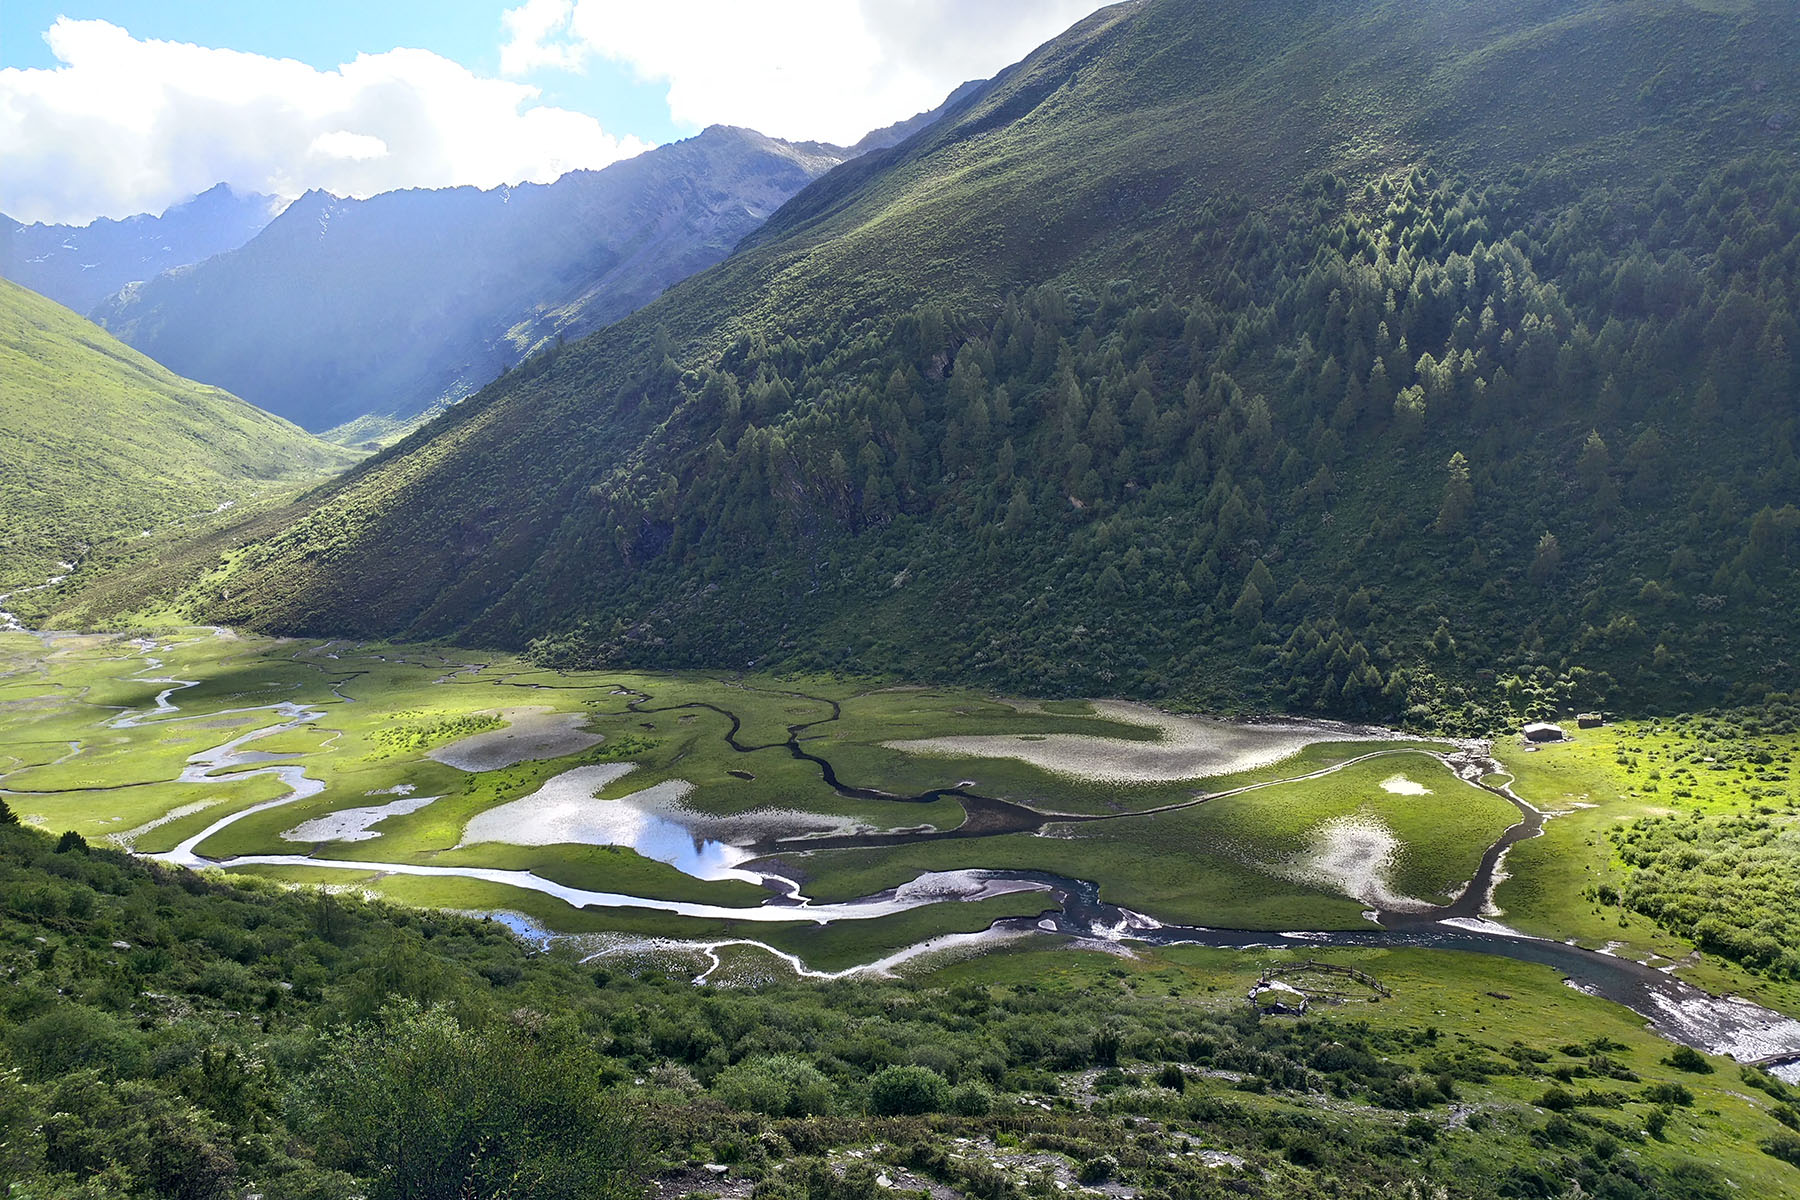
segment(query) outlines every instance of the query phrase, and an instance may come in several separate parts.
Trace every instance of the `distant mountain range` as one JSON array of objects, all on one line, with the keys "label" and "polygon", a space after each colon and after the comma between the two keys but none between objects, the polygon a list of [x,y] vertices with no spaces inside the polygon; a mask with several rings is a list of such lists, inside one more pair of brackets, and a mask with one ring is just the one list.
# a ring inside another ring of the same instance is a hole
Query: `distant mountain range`
[{"label": "distant mountain range", "polygon": [[[191,591],[191,617],[337,636],[443,636],[524,648],[551,662],[842,668],[1027,690],[1411,720],[1470,730],[1567,703],[1691,709],[1791,689],[1800,640],[1800,470],[1793,416],[1800,344],[1800,127],[1776,118],[1800,106],[1800,34],[1789,3],[1623,5],[1605,0],[1224,4],[1142,0],[1101,10],[896,147],[842,165],[799,193],[730,258],[599,333],[546,352],[228,548],[229,592]],[[215,548],[138,575],[139,590],[221,566]],[[416,305],[378,310],[384,320],[413,320]]]},{"label": "distant mountain range", "polygon": [[[337,436],[349,440],[398,428],[435,406],[459,400],[553,341],[590,332],[639,308],[678,280],[716,263],[805,184],[850,158],[894,144],[937,118],[934,110],[872,134],[852,148],[782,141],[724,125],[598,171],[573,172],[548,185],[401,191],[358,201],[309,192],[242,248],[126,288],[96,309],[95,318],[130,344],[187,375],[217,384],[316,431],[342,427]],[[971,83],[950,98],[957,104],[981,86]]]},{"label": "distant mountain range", "polygon": [[0,591],[39,584],[63,562],[77,560],[96,542],[126,538],[260,495],[273,483],[303,481],[349,465],[356,456],[219,390],[178,377],[63,306],[15,284],[0,279],[0,466]]},{"label": "distant mountain range", "polygon": [[101,219],[84,226],[22,224],[0,213],[0,278],[9,279],[78,312],[86,313],[122,287],[242,246],[267,226],[286,204],[278,198],[254,193],[241,194],[222,183],[158,216],[145,214],[119,220]]},{"label": "distant mountain range", "polygon": [[835,147],[789,144],[742,129],[719,127],[597,171],[572,172],[547,185],[398,191],[358,201],[309,191],[245,246],[128,288],[95,310],[96,319],[123,340],[183,374],[217,384],[308,428],[321,431],[369,416],[400,424],[440,403],[458,400],[559,335],[578,335],[623,316],[686,276],[719,260],[793,193],[841,161],[845,152]]}]

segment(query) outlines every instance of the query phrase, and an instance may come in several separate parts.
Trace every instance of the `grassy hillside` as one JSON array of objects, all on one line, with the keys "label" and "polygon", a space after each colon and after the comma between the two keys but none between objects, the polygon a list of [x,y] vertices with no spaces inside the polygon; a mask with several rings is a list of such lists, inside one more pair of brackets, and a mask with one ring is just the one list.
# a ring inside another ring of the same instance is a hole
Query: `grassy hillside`
[{"label": "grassy hillside", "polygon": [[1099,12],[910,142],[840,168],[794,198],[742,252],[615,327],[529,363],[247,544],[189,603],[190,613],[279,630],[473,636],[567,662],[831,666],[1046,689],[1481,725],[1571,704],[1676,705],[1778,690],[1792,649],[1800,471],[1792,409],[1800,198],[1795,186],[1796,27],[1790,3],[1141,3]]},{"label": "grassy hillside", "polygon": [[225,393],[176,376],[72,312],[13,283],[0,281],[0,442],[7,450],[0,462],[0,588],[41,584],[61,560],[79,560],[93,543],[128,536],[253,496],[271,482],[302,480],[349,464],[355,457]]}]

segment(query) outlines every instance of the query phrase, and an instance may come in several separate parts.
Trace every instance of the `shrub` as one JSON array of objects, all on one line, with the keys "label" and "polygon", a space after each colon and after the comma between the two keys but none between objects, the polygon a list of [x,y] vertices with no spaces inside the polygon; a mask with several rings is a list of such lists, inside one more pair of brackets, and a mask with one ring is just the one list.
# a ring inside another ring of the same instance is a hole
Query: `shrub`
[{"label": "shrub", "polygon": [[712,1092],[719,1100],[733,1108],[776,1116],[801,1117],[829,1112],[832,1108],[833,1089],[826,1077],[808,1061],[785,1055],[745,1059],[721,1071],[713,1083]]},{"label": "shrub", "polygon": [[1553,1086],[1544,1092],[1536,1102],[1539,1107],[1555,1112],[1562,1112],[1570,1110],[1576,1107],[1577,1101],[1575,1096],[1562,1088]]},{"label": "shrub", "polygon": [[949,1104],[950,1088],[943,1076],[927,1068],[916,1066],[889,1066],[871,1077],[869,1105],[872,1113],[881,1116],[916,1115],[941,1111]]},{"label": "shrub", "polygon": [[1666,1064],[1687,1072],[1698,1074],[1711,1074],[1714,1070],[1712,1064],[1702,1055],[1689,1046],[1679,1046],[1674,1052],[1662,1061]]},{"label": "shrub", "polygon": [[1768,1154],[1792,1165],[1800,1167],[1800,1138],[1790,1133],[1781,1132],[1764,1139],[1760,1144],[1763,1151]]},{"label": "shrub", "polygon": [[1084,1185],[1093,1185],[1103,1183],[1113,1178],[1118,1166],[1116,1159],[1109,1154],[1083,1160],[1077,1171],[1077,1181]]},{"label": "shrub", "polygon": [[974,1117],[987,1115],[992,1109],[994,1101],[992,1093],[982,1084],[970,1082],[958,1086],[950,1093],[949,1104],[949,1111],[959,1116]]}]

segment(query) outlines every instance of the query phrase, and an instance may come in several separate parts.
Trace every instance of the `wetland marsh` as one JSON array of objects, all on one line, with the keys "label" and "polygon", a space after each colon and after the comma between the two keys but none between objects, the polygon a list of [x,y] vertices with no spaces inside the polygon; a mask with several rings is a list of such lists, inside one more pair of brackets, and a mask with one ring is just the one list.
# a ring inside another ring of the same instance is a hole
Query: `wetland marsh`
[{"label": "wetland marsh", "polygon": [[[1192,945],[1241,950],[1296,945],[1464,950],[1552,966],[1579,989],[1632,1007],[1664,1034],[1708,1050],[1762,1058],[1800,1053],[1800,1025],[1757,1003],[1715,999],[1664,969],[1504,924],[1507,855],[1546,828],[1546,812],[1513,790],[1516,775],[1488,744],[1423,740],[1388,730],[1286,720],[1228,723],[1109,701],[1041,703],[953,689],[875,686],[845,680],[551,672],[514,659],[423,647],[270,640],[199,628],[144,638],[12,633],[0,640],[0,793],[28,824],[79,833],[172,864],[369,892],[416,905],[507,914],[541,936],[590,946],[592,956],[697,953],[710,980],[726,949],[807,978],[882,972],[1041,938],[1104,948]],[[1747,982],[1714,969],[1704,982]]]}]

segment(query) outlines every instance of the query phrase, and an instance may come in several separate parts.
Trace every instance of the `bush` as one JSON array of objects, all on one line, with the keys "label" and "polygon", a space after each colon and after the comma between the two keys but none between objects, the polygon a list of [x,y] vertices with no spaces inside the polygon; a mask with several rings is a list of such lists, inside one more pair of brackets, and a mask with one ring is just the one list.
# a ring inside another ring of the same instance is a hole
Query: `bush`
[{"label": "bush", "polygon": [[732,1108],[775,1116],[799,1117],[828,1113],[833,1107],[834,1091],[828,1079],[809,1062],[787,1055],[747,1059],[722,1071],[714,1081],[712,1091],[718,1099]]},{"label": "bush", "polygon": [[1783,1132],[1764,1139],[1760,1144],[1763,1151],[1768,1154],[1792,1165],[1800,1167],[1800,1138],[1790,1133]]},{"label": "bush", "polygon": [[1555,1112],[1563,1112],[1576,1108],[1577,1100],[1575,1096],[1562,1088],[1553,1086],[1544,1092],[1537,1101],[1537,1106]]},{"label": "bush", "polygon": [[1077,1181],[1084,1185],[1096,1185],[1112,1179],[1117,1169],[1117,1160],[1109,1154],[1083,1160],[1077,1171]]},{"label": "bush", "polygon": [[1663,1060],[1665,1064],[1687,1072],[1698,1074],[1712,1074],[1715,1068],[1700,1053],[1688,1046],[1680,1046],[1673,1053]]},{"label": "bush", "polygon": [[949,1102],[949,1111],[958,1116],[973,1117],[985,1116],[991,1111],[994,1103],[993,1094],[983,1085],[971,1082],[960,1085],[951,1092]]},{"label": "bush", "polygon": [[916,1066],[890,1066],[875,1074],[870,1081],[870,1109],[877,1116],[918,1115],[945,1110],[950,1100],[950,1088],[943,1076],[927,1068]]},{"label": "bush", "polygon": [[[523,1194],[538,1200],[612,1200],[634,1194],[639,1138],[633,1115],[603,1086],[604,1064],[581,1038],[545,1036],[514,1024],[489,1023],[466,1029],[447,1009],[401,1003],[383,1009],[378,1022],[332,1033],[321,1046],[320,1067],[296,1090],[296,1117],[320,1150],[322,1164],[371,1180],[370,1200],[399,1200],[420,1196]],[[495,1138],[494,1130],[530,1130],[529,1137]]]}]

